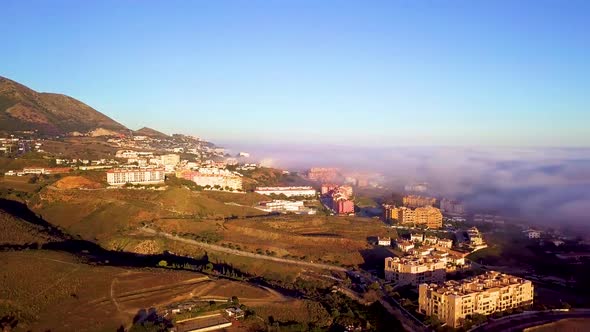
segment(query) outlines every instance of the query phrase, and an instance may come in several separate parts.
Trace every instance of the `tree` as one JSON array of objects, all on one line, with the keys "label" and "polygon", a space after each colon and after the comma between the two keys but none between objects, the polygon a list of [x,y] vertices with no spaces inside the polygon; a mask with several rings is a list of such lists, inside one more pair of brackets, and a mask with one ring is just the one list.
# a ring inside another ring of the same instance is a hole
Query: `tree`
[{"label": "tree", "polygon": [[237,306],[238,304],[239,306],[240,301],[239,303],[239,298],[236,296],[232,296],[231,300],[232,304]]},{"label": "tree", "polygon": [[167,261],[163,260],[161,260],[158,264],[159,267],[166,267],[168,266]]},{"label": "tree", "polygon": [[442,325],[442,323],[436,314],[431,316],[428,316],[424,322],[426,324],[430,326],[434,329],[436,329]]}]

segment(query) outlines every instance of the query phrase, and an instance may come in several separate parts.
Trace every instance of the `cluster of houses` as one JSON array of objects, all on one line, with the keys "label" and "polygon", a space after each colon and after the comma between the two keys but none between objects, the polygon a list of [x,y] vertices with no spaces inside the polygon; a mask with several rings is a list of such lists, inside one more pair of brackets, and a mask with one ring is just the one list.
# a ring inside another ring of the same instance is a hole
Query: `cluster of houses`
[{"label": "cluster of houses", "polygon": [[[428,316],[436,316],[444,323],[453,328],[461,327],[469,316],[475,314],[488,315],[497,312],[525,306],[532,304],[534,293],[531,281],[493,271],[487,271],[484,275],[458,280],[446,281],[448,274],[467,267],[465,258],[466,254],[452,250],[453,240],[415,233],[410,234],[409,238],[396,241],[395,245],[407,255],[400,257],[386,257],[384,270],[385,278],[397,286],[405,286],[416,287],[419,295],[419,304],[418,311]],[[481,234],[475,229],[470,229],[468,233],[475,242],[480,243]]]},{"label": "cluster of houses", "polygon": [[12,135],[9,137],[0,137],[0,154],[5,155],[20,155],[29,152],[43,152],[42,145],[42,140],[25,139],[17,137]]},{"label": "cluster of houses", "polygon": [[10,170],[4,173],[5,176],[14,176],[35,175],[45,175],[62,174],[71,172],[73,168],[67,167],[28,167],[21,170]]}]

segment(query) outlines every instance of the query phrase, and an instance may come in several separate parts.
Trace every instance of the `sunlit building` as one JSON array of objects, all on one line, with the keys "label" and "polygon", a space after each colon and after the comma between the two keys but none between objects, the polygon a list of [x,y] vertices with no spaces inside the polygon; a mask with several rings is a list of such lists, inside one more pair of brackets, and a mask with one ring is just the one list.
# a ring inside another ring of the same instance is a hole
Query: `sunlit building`
[{"label": "sunlit building", "polygon": [[107,171],[107,180],[108,184],[113,186],[124,185],[128,183],[133,184],[159,184],[164,183],[165,177],[165,173],[164,169],[137,168],[139,169],[112,169]]},{"label": "sunlit building", "polygon": [[446,275],[446,260],[427,256],[413,255],[414,256],[398,257],[387,257],[385,260],[385,276],[386,280],[391,281],[400,286],[407,285],[418,285],[422,283],[429,283],[444,282]]},{"label": "sunlit building", "polygon": [[478,276],[457,281],[448,281],[441,284],[425,283],[419,285],[419,312],[429,316],[435,316],[441,321],[453,328],[457,328],[463,325],[467,316],[475,314],[487,315],[533,304],[534,290],[532,282],[525,279],[493,271],[489,271],[484,274]]},{"label": "sunlit building", "polygon": [[439,209],[431,206],[421,207],[414,209],[406,207],[397,207],[390,205],[384,205],[384,217],[386,221],[396,221],[401,224],[423,224],[430,228],[442,228],[442,214]]}]

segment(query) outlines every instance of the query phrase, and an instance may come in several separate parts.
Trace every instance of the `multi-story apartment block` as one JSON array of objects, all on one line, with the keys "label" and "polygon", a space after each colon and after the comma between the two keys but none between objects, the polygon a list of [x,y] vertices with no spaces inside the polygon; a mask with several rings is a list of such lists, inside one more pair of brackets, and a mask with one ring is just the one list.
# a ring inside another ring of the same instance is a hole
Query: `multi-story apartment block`
[{"label": "multi-story apartment block", "polygon": [[428,316],[436,315],[441,321],[453,328],[460,327],[468,315],[479,314],[486,315],[532,304],[534,295],[534,289],[531,281],[493,271],[489,271],[484,274],[478,276],[457,281],[448,281],[442,284],[429,284],[425,283],[419,285],[419,311]]},{"label": "multi-story apartment block", "polygon": [[302,186],[298,187],[257,187],[255,191],[257,193],[265,195],[284,195],[287,197],[298,196],[311,197],[315,197],[317,192],[310,186]]},{"label": "multi-story apartment block", "polygon": [[386,280],[394,282],[398,285],[418,285],[422,283],[434,283],[443,282],[446,277],[446,260],[432,257],[428,257],[416,255],[399,258],[400,257],[389,257],[385,259],[385,276]]},{"label": "multi-story apartment block", "polygon": [[436,198],[429,197],[416,195],[409,195],[403,197],[403,205],[408,207],[415,208],[420,207],[431,206],[435,204],[436,202]]},{"label": "multi-story apartment block", "polygon": [[343,199],[339,199],[337,200],[333,200],[331,204],[332,209],[336,214],[341,215],[349,215],[354,214],[355,211],[354,206],[354,202],[350,200]]},{"label": "multi-story apartment block", "polygon": [[429,228],[442,228],[442,214],[439,209],[431,206],[421,207],[414,209],[403,207],[397,207],[390,205],[384,205],[384,216],[386,221],[392,221],[394,220],[402,224],[424,224]]},{"label": "multi-story apartment block", "polygon": [[165,173],[164,169],[157,169],[143,168],[141,169],[112,169],[107,171],[107,180],[108,184],[113,186],[124,185],[127,183],[134,184],[159,184],[164,182],[165,178]]},{"label": "multi-story apartment block", "polygon": [[207,169],[202,168],[197,171],[182,172],[181,174],[183,178],[194,182],[199,186],[213,188],[238,190],[242,190],[242,178],[239,174],[225,170]]},{"label": "multi-story apartment block", "polygon": [[445,213],[453,215],[461,215],[465,213],[465,208],[463,204],[461,202],[454,200],[446,199],[446,198],[441,200],[440,204],[440,208],[443,213]]}]

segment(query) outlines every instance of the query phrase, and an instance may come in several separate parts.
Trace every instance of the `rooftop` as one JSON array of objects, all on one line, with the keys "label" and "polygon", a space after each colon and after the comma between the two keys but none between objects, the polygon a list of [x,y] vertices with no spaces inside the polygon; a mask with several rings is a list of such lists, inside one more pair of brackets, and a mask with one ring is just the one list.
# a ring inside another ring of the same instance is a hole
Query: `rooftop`
[{"label": "rooftop", "polygon": [[486,273],[473,277],[457,281],[455,280],[447,281],[442,284],[429,284],[429,289],[440,294],[450,295],[452,294],[461,296],[473,293],[481,292],[487,290],[512,285],[524,284],[531,281],[518,277],[505,274],[495,271],[487,271]]}]

